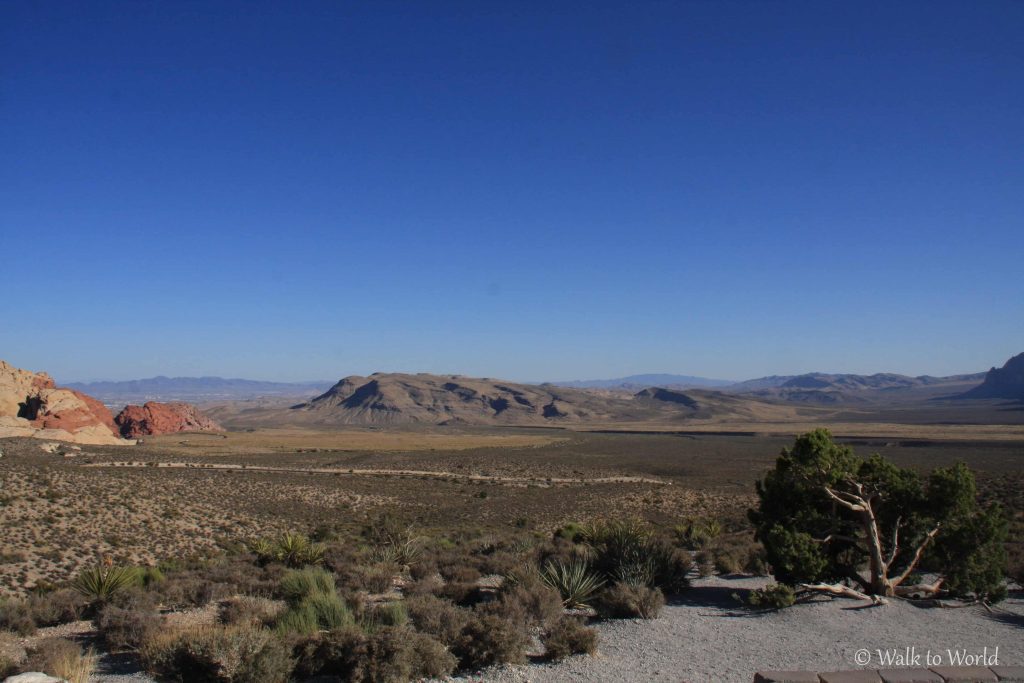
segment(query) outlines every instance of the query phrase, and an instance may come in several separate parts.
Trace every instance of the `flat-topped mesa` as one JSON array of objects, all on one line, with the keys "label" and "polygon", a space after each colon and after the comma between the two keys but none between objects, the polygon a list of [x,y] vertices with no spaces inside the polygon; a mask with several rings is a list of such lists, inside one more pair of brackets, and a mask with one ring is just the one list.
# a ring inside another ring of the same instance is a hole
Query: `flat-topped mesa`
[{"label": "flat-topped mesa", "polygon": [[48,374],[22,370],[0,360],[0,437],[28,437],[88,444],[129,445],[135,442],[119,438],[119,431],[109,410],[99,401],[83,393],[70,389],[59,388]]},{"label": "flat-topped mesa", "polygon": [[129,438],[183,432],[210,431],[224,431],[221,426],[198,410],[195,406],[182,402],[161,403],[157,402],[148,402],[141,406],[128,405],[116,416],[115,421],[122,436]]}]

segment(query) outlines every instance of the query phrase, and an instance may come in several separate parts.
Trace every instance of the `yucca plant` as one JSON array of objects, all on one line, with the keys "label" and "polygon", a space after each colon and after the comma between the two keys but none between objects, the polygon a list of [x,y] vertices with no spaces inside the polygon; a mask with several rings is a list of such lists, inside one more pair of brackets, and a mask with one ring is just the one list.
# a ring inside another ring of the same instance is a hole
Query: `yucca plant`
[{"label": "yucca plant", "polygon": [[276,554],[274,544],[267,540],[261,538],[250,542],[248,548],[257,558],[261,563],[266,563],[276,559]]},{"label": "yucca plant", "polygon": [[558,562],[548,562],[540,572],[542,582],[559,593],[565,606],[571,608],[586,607],[590,599],[604,583],[602,579],[590,570],[589,564],[580,560],[574,560],[568,563]]},{"label": "yucca plant", "polygon": [[325,550],[323,544],[313,543],[304,535],[296,533],[285,533],[275,542],[272,553],[274,558],[290,567],[295,568],[313,564],[320,564],[323,560]]},{"label": "yucca plant", "polygon": [[102,603],[108,601],[114,594],[127,587],[138,584],[140,580],[140,573],[136,567],[119,566],[107,563],[83,570],[70,584],[73,589],[94,603]]}]

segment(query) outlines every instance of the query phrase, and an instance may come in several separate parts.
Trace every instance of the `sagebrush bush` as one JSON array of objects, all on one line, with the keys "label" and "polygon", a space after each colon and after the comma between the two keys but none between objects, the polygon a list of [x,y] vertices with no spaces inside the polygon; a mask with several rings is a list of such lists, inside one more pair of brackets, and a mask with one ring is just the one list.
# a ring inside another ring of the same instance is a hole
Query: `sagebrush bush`
[{"label": "sagebrush bush", "polygon": [[566,615],[559,619],[542,634],[541,641],[545,649],[544,655],[547,660],[558,661],[574,654],[591,654],[596,650],[597,642],[597,631],[585,626],[579,618]]},{"label": "sagebrush bush", "polygon": [[604,618],[635,618],[656,619],[665,603],[663,593],[658,589],[645,586],[633,586],[622,583],[617,583],[605,589],[598,595],[594,606],[600,616]]},{"label": "sagebrush bush", "polygon": [[449,601],[441,599],[432,595],[416,595],[405,600],[405,606],[413,626],[419,631],[431,636],[446,646],[451,646],[460,636],[466,624],[472,616],[468,611],[457,607]]},{"label": "sagebrush bush", "polygon": [[133,650],[139,647],[146,638],[161,626],[161,616],[152,608],[123,608],[112,604],[102,607],[95,619],[96,626],[98,631],[110,650],[115,651]]},{"label": "sagebrush bush", "polygon": [[16,598],[0,598],[0,630],[11,631],[23,636],[33,635],[36,631],[37,627],[30,605],[27,600]]},{"label": "sagebrush bush", "polygon": [[487,608],[490,612],[495,613],[513,622],[528,627],[543,627],[560,617],[564,610],[562,598],[557,591],[544,583],[536,573],[524,573],[511,580],[506,580],[498,592],[498,600],[482,605],[481,609]]},{"label": "sagebrush bush", "polygon": [[88,683],[95,668],[96,657],[92,650],[85,652],[74,642],[60,638],[48,638],[36,644],[29,652],[27,659],[23,668],[28,671],[41,671],[52,676],[63,679],[69,683]]},{"label": "sagebrush bush", "polygon": [[462,668],[477,669],[498,664],[519,664],[525,661],[529,638],[524,628],[498,616],[489,614],[471,616],[459,637],[451,648],[452,653],[457,657]]},{"label": "sagebrush bush", "polygon": [[146,638],[140,649],[140,657],[148,671],[166,679],[183,682],[198,681],[222,683],[281,683],[288,680],[294,666],[289,649],[268,630],[246,625],[212,625],[167,632],[159,631]]},{"label": "sagebrush bush", "polygon": [[281,602],[252,596],[235,596],[221,603],[218,612],[218,620],[225,624],[248,624],[254,626],[268,625],[274,622],[287,608]]},{"label": "sagebrush bush", "polygon": [[370,635],[353,626],[325,633],[318,640],[306,642],[301,648],[298,673],[303,676],[330,676],[356,683],[398,683],[425,677],[444,677],[455,669],[456,659],[443,646],[427,636],[401,627],[383,627]]},{"label": "sagebrush bush", "polygon": [[72,589],[60,589],[30,596],[28,600],[30,609],[37,626],[43,627],[52,626],[75,621],[81,618],[87,605],[84,597]]}]

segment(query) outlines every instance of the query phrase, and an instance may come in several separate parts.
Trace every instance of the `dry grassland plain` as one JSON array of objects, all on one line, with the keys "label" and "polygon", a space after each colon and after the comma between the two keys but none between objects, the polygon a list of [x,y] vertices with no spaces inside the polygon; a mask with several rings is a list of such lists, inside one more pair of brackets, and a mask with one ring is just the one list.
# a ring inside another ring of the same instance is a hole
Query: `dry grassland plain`
[{"label": "dry grassland plain", "polygon": [[[129,563],[151,564],[163,558],[218,552],[239,542],[288,530],[307,532],[326,526],[352,534],[386,510],[430,535],[497,536],[515,532],[548,535],[557,524],[600,517],[642,517],[660,525],[674,525],[690,517],[719,517],[735,528],[743,528],[745,511],[754,501],[753,484],[805,425],[718,425],[717,433],[701,433],[701,425],[688,426],[686,433],[612,433],[516,428],[287,430],[282,429],[158,437],[131,448],[90,446],[54,454],[44,453],[38,441],[11,439],[0,443],[0,592],[21,593],[42,581],[63,581],[104,555]],[[900,464],[925,471],[963,459],[976,470],[982,496],[1003,501],[1021,523],[1024,506],[1024,436],[1018,427],[836,424],[836,432],[861,455],[878,452]]]}]

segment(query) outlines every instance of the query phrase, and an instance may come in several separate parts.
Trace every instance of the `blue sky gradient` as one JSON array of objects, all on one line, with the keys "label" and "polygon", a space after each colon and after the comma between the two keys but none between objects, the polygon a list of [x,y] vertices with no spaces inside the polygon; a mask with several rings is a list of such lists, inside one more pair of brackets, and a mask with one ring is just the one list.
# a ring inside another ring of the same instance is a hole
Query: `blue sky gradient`
[{"label": "blue sky gradient", "polygon": [[0,358],[68,380],[207,374],[290,381],[392,370],[448,372],[529,380],[611,377],[643,372],[675,372],[730,379],[818,370],[944,374],[984,370],[1024,348],[1024,2],[642,2],[638,3],[322,2],[11,2],[0,7]]}]

